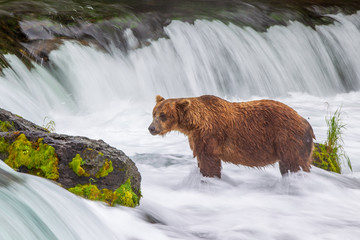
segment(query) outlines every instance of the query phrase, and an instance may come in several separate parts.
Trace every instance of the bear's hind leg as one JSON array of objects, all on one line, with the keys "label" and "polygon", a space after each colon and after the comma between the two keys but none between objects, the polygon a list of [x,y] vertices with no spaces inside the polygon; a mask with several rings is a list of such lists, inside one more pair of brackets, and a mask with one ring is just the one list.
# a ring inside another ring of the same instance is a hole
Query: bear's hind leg
[{"label": "bear's hind leg", "polygon": [[289,173],[290,172],[296,172],[302,170],[306,172],[310,172],[310,163],[308,162],[304,162],[304,160],[302,159],[288,159],[284,160],[280,160],[279,162],[279,165],[280,171],[282,175],[283,176]]},{"label": "bear's hind leg", "polygon": [[[279,164],[280,171],[283,176],[289,172],[296,172],[302,170],[306,172],[310,172],[310,167],[312,155],[312,147],[313,147],[311,135],[303,137],[297,138],[293,138],[290,136],[286,136],[278,139],[276,146],[278,159],[280,159]],[[287,138],[287,141],[283,140]]]},{"label": "bear's hind leg", "polygon": [[199,156],[198,157],[198,165],[200,169],[201,174],[206,177],[216,177],[221,178],[221,160],[218,158],[214,156],[202,154]]}]

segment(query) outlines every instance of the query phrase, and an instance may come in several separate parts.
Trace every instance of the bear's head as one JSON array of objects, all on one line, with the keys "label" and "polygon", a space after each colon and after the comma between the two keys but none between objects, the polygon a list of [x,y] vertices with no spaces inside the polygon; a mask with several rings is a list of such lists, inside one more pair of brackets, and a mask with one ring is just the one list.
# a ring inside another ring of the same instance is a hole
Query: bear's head
[{"label": "bear's head", "polygon": [[158,94],[156,97],[156,104],[153,110],[153,120],[148,129],[152,135],[164,135],[169,132],[173,130],[179,130],[179,124],[183,116],[185,111],[186,111],[190,104],[190,99],[165,99]]}]

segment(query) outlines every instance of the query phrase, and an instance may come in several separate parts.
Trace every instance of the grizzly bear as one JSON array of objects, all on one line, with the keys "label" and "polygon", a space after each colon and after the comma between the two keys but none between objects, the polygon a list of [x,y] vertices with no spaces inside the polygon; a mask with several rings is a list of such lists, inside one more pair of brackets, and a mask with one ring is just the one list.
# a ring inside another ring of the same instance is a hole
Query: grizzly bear
[{"label": "grizzly bear", "polygon": [[156,104],[153,110],[153,121],[148,129],[152,135],[163,135],[174,130],[178,131],[188,136],[190,147],[193,152],[193,156],[197,158],[199,168],[203,176],[210,177],[221,177],[221,161],[253,167],[262,167],[279,162],[280,171],[282,175],[301,170],[309,172],[312,156],[314,135],[311,125],[294,110],[281,102],[270,100],[261,100],[245,102],[230,102],[214,96],[208,95],[191,98],[165,99],[158,95],[156,99]]}]

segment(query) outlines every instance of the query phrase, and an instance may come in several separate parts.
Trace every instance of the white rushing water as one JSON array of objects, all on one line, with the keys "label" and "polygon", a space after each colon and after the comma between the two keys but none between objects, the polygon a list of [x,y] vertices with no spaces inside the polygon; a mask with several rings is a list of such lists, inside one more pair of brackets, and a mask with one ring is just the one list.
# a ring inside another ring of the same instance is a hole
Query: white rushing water
[{"label": "white rushing water", "polygon": [[[165,30],[169,38],[151,42],[149,46],[124,53],[114,48],[110,54],[91,47],[67,41],[57,50],[50,54],[51,70],[38,65],[29,71],[15,56],[6,55],[13,69],[5,69],[4,76],[0,76],[0,107],[9,110],[41,125],[45,116],[56,121],[56,132],[101,139],[122,150],[135,161],[142,175],[142,194],[141,205],[134,209],[122,207],[109,208],[102,204],[77,198],[54,184],[36,177],[15,173],[0,163],[0,239],[233,239],[350,239],[359,239],[360,233],[360,88],[360,24],[360,14],[349,16],[332,16],[338,20],[333,25],[319,26],[314,30],[294,21],[287,26],[273,26],[263,33],[219,22],[196,21],[194,25],[173,21]],[[324,118],[341,107],[343,122],[347,125],[343,135],[345,151],[352,161],[353,173],[343,164],[344,175],[340,175],[313,168],[311,173],[298,173],[282,179],[277,165],[258,170],[224,163],[222,179],[205,179],[200,176],[185,136],[173,132],[164,138],[152,136],[147,132],[156,93],[166,97],[197,96],[203,94],[213,94],[235,101],[269,98],[279,100],[291,106],[310,122],[319,143],[325,140],[327,127]],[[128,37],[135,41],[127,30]]]}]

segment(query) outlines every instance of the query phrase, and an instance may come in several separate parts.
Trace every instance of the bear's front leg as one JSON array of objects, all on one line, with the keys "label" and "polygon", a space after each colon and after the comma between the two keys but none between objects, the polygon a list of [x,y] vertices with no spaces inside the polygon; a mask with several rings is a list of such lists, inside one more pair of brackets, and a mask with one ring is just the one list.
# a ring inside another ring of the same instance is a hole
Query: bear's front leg
[{"label": "bear's front leg", "polygon": [[210,134],[205,138],[201,138],[202,134],[201,133],[197,133],[189,137],[190,146],[193,151],[194,157],[197,157],[198,165],[203,176],[208,177],[216,177],[221,178],[221,161],[219,155],[220,152],[217,138]]},{"label": "bear's front leg", "polygon": [[221,178],[221,160],[213,155],[205,154],[200,154],[198,157],[198,165],[200,169],[201,174],[206,177],[216,177]]}]

